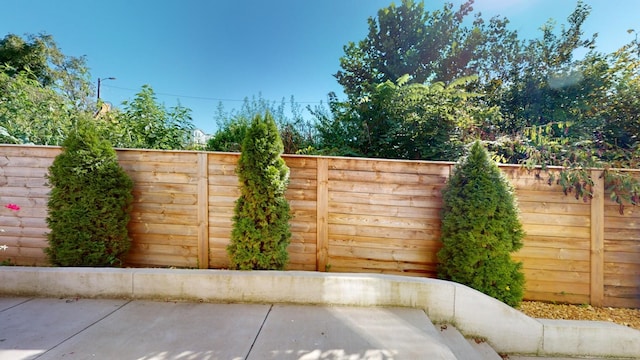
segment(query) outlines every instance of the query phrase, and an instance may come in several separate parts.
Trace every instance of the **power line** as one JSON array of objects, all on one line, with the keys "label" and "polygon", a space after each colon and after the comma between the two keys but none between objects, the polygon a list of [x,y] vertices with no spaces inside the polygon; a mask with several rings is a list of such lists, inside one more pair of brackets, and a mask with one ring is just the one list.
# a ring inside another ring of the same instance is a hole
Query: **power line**
[{"label": "power line", "polygon": [[[207,97],[197,96],[184,95],[168,93],[157,92],[153,91],[157,95],[168,96],[172,96],[182,98],[186,98],[193,99],[214,101],[227,102],[244,102],[249,98],[241,99],[228,99]],[[124,90],[133,91],[139,91],[136,89],[102,84],[102,87]],[[322,104],[322,101],[294,101],[295,103],[300,104]],[[263,99],[270,102],[272,100]]]}]

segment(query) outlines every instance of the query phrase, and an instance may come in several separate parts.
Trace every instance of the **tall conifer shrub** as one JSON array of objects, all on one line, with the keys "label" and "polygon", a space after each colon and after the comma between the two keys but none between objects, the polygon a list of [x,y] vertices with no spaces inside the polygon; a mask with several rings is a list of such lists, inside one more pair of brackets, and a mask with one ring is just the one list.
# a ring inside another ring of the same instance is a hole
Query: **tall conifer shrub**
[{"label": "tall conifer shrub", "polygon": [[133,182],[120,166],[114,150],[108,141],[99,139],[94,124],[88,119],[79,119],[76,128],[70,132],[63,144],[62,152],[55,159],[48,173],[48,181],[52,188],[48,204],[48,213],[47,222],[51,231],[48,235],[49,247],[45,249],[51,263],[60,266],[112,266],[121,264],[123,255],[129,250],[131,241],[127,230],[133,198],[132,194]]},{"label": "tall conifer shrub", "polygon": [[287,248],[289,244],[291,235],[289,226],[290,208],[285,194],[288,184],[289,170],[281,156],[283,152],[283,144],[272,116],[267,112],[263,119],[259,114],[253,120],[244,139],[237,169],[241,190],[241,194],[236,203],[230,244],[227,248],[232,268],[244,270],[278,270],[284,268],[288,260]]},{"label": "tall conifer shrub", "polygon": [[444,204],[442,218],[441,239],[443,246],[437,255],[440,262],[438,273],[440,278],[453,281],[467,285],[512,306],[517,306],[522,300],[524,288],[524,276],[521,271],[521,263],[513,261],[510,254],[521,248],[524,232],[518,217],[518,211],[512,187],[480,143],[476,142],[472,145],[469,155],[457,165],[443,192]]}]

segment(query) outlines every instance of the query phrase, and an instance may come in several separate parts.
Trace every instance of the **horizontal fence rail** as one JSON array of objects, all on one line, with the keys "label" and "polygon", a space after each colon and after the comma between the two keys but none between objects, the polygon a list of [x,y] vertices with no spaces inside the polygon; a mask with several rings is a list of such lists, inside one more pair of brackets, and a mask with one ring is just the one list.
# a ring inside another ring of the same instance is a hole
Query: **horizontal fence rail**
[{"label": "horizontal fence rail", "polygon": [[[441,191],[454,167],[452,163],[286,155],[284,159],[291,170],[290,181],[286,196],[292,206],[289,270],[383,273],[435,278],[440,231]],[[594,197],[587,202],[564,195],[559,186],[547,184],[536,171],[506,165],[500,167],[515,189],[525,234],[524,247],[513,257],[522,262],[526,280],[525,299],[640,308],[640,208],[632,206],[625,207],[623,215],[605,191],[600,171],[592,170]],[[119,162],[134,181],[134,202],[129,231],[134,244],[127,258],[128,266],[153,267],[223,268],[230,266],[225,247],[229,244],[235,200],[240,194],[235,170],[239,154],[189,151],[123,150],[117,150]],[[0,250],[0,260],[19,265],[48,265],[43,249],[47,247],[47,202],[50,189],[46,180],[47,169],[61,150],[57,147],[0,145],[0,202],[19,204],[19,212],[0,207],[0,245],[7,245],[6,250]],[[640,176],[640,171],[627,170],[635,176]]]}]

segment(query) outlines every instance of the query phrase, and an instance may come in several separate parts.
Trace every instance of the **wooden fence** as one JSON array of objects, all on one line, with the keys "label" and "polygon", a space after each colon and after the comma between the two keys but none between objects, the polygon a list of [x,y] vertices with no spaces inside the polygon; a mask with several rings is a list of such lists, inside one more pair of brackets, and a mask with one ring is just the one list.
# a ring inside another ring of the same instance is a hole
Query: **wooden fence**
[{"label": "wooden fence", "polygon": [[[440,222],[441,190],[454,166],[450,163],[304,156],[284,156],[292,174],[287,194],[293,215],[289,270],[352,272],[371,272],[431,277],[436,274]],[[594,170],[595,190],[593,199],[587,202],[564,195],[558,186],[550,186],[531,172],[516,166],[501,166],[502,170],[514,185],[526,235],[523,248],[514,256],[524,264],[527,299],[640,308],[640,209],[628,205],[621,216],[618,206],[607,198],[598,170]],[[226,250],[232,225],[233,206],[239,192],[235,169],[239,154],[178,151],[118,150],[119,162],[135,181],[134,194],[135,199],[130,226],[133,245],[127,258],[130,266],[165,266],[211,268],[224,268],[229,265]],[[7,260],[19,265],[48,265],[42,249],[47,246],[46,204],[49,191],[44,174],[60,150],[56,147],[0,145],[0,202],[21,205],[19,212],[0,207],[0,245],[8,245],[7,249],[0,252],[0,261]]]}]

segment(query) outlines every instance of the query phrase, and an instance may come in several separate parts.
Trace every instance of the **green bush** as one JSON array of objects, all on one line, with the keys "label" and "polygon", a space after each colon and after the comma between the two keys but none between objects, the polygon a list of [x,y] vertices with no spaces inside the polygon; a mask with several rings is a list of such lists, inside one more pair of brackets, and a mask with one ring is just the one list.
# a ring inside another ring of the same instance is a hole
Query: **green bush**
[{"label": "green bush", "polygon": [[133,198],[132,194],[133,182],[118,163],[115,151],[108,142],[98,138],[94,124],[89,120],[81,119],[65,140],[63,144],[62,153],[57,156],[49,169],[48,180],[52,188],[48,204],[48,213],[47,222],[51,231],[48,235],[49,247],[45,250],[51,263],[58,266],[112,266],[121,264],[123,255],[129,250],[131,241],[127,230]]},{"label": "green bush", "polygon": [[284,268],[288,260],[287,246],[289,245],[291,234],[289,225],[290,207],[285,195],[288,184],[289,170],[281,156],[283,149],[283,144],[274,121],[268,111],[263,119],[259,114],[254,118],[243,141],[241,154],[238,163],[237,172],[241,188],[241,194],[236,203],[230,244],[227,248],[232,268],[244,270],[279,270]]},{"label": "green bush", "polygon": [[444,204],[442,218],[441,239],[443,246],[438,255],[439,262],[438,277],[467,285],[512,306],[517,306],[522,300],[524,288],[524,276],[521,271],[522,264],[512,260],[510,254],[522,247],[523,229],[518,217],[518,211],[512,187],[480,143],[476,142],[471,146],[470,154],[457,165],[443,192]]},{"label": "green bush", "polygon": [[240,152],[242,143],[247,133],[250,124],[249,120],[242,117],[238,117],[223,126],[225,127],[218,130],[207,142],[206,147],[206,151],[217,151]]}]

